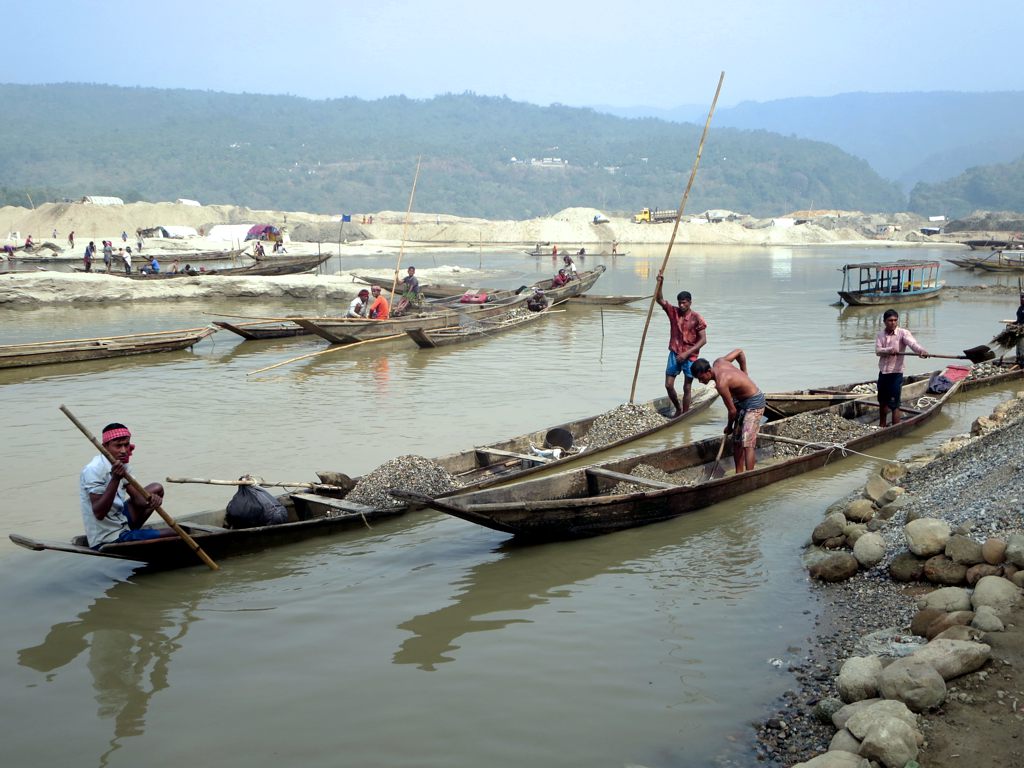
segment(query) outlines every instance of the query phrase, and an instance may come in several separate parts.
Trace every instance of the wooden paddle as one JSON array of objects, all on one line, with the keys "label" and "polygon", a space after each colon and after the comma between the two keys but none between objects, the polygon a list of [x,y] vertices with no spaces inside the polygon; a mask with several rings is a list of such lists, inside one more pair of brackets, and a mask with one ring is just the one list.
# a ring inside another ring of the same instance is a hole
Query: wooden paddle
[{"label": "wooden paddle", "polygon": [[[962,355],[927,354],[928,357],[948,359],[966,359],[975,364],[988,361],[994,359],[996,356],[993,350],[986,345],[980,345],[963,351]],[[889,354],[903,356],[917,356],[917,353],[909,352],[898,352]]]},{"label": "wooden paddle", "polygon": [[[156,511],[163,519],[185,542],[211,570],[219,570],[219,566],[203,551],[195,541],[161,506],[157,506]],[[93,444],[112,465],[117,460],[91,432],[62,404],[59,408],[72,422]],[[126,470],[125,478],[130,486],[148,500],[152,497],[145,488]]]}]

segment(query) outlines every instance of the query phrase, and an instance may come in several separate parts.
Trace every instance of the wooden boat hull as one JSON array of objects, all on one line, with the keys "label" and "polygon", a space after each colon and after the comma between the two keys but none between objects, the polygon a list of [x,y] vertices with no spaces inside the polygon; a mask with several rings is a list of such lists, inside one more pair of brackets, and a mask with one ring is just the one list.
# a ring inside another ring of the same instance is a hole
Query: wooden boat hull
[{"label": "wooden boat hull", "polygon": [[97,359],[183,350],[190,347],[216,332],[216,328],[208,327],[93,339],[82,339],[0,346],[0,369],[73,362]]},{"label": "wooden boat hull", "polygon": [[135,272],[125,274],[114,271],[110,274],[138,280],[166,279],[194,277],[225,276],[276,276],[302,273],[316,268],[331,258],[330,254],[321,256],[272,262],[258,262],[254,265],[241,267],[231,267],[207,270],[203,272],[162,272],[154,274]]},{"label": "wooden boat hull", "polygon": [[452,345],[485,338],[530,324],[550,315],[550,308],[537,312],[526,312],[515,316],[501,315],[474,321],[464,326],[431,330],[420,328],[406,330],[407,335],[421,348],[427,349]]},{"label": "wooden boat hull", "polygon": [[260,340],[295,337],[309,334],[308,330],[289,321],[276,322],[272,321],[258,321],[242,323],[232,323],[225,321],[214,321],[213,324],[238,335],[248,340]]},{"label": "wooden boat hull", "polygon": [[838,294],[843,301],[852,306],[876,306],[908,303],[929,300],[939,298],[941,286],[924,290],[899,293],[846,291],[839,291]]},{"label": "wooden boat hull", "polygon": [[[790,416],[852,400],[862,399],[872,401],[878,396],[874,393],[856,393],[852,391],[855,386],[876,383],[872,380],[828,387],[766,394],[766,410],[780,417]],[[960,383],[958,391],[963,393],[990,386],[1006,383],[1024,378],[1024,369],[1014,364],[1002,364],[1000,372],[992,375],[963,379]],[[907,376],[903,384],[908,385],[929,377],[931,374]]]},{"label": "wooden boat hull", "polygon": [[[423,296],[427,298],[448,298],[460,296],[473,288],[452,284],[438,283],[436,284],[422,284],[420,289]],[[383,290],[390,291],[393,280],[392,276],[386,278],[361,275],[353,275],[359,280],[369,284],[381,286]],[[402,285],[400,281],[396,288],[396,293],[401,294]],[[489,294],[494,293],[494,289],[478,289]]]},{"label": "wooden boat hull", "polygon": [[[334,496],[298,493],[277,497],[289,511],[289,521],[282,525],[233,530],[223,528],[224,510],[180,516],[177,520],[215,561],[237,555],[366,527],[369,523],[403,514],[411,508],[407,505],[381,509],[369,508]],[[548,459],[532,453],[530,444],[543,446],[547,434],[554,429],[566,430],[578,444],[601,415],[596,415],[468,450],[439,457],[433,460],[461,481],[463,491],[491,487],[614,449],[672,427],[708,408],[718,396],[714,388],[706,387],[696,393],[691,410],[679,417],[670,417],[672,406],[667,398],[658,398],[648,404],[667,417],[663,424],[611,443],[561,457]],[[164,569],[200,565],[201,561],[179,538],[170,538],[106,545],[97,551],[87,547],[81,535],[70,542],[42,541],[12,533],[9,538],[16,544],[34,551],[48,550],[133,561]],[[411,509],[423,509],[422,505],[413,505]]]},{"label": "wooden boat hull", "polygon": [[[663,521],[743,494],[843,459],[848,454],[832,446],[808,450],[807,454],[772,462],[777,443],[769,437],[782,427],[784,419],[763,426],[758,441],[758,464],[753,471],[702,482],[698,480],[715,458],[720,439],[716,437],[661,451],[628,457],[509,486],[433,499],[396,490],[396,496],[410,502],[415,501],[473,523],[528,539],[553,540],[599,535]],[[849,440],[845,447],[860,452],[917,428],[938,414],[942,406],[957,389],[957,385],[899,423]],[[695,485],[668,485],[650,481],[639,484],[654,486],[649,491],[603,496],[640,463],[671,473],[687,471]],[[877,407],[863,401],[852,401],[822,409],[866,424],[877,420]],[[927,380],[904,388],[905,403],[927,392]]]},{"label": "wooden boat hull", "polygon": [[334,344],[349,344],[389,336],[402,334],[411,329],[421,329],[433,330],[457,325],[464,320],[476,320],[500,314],[525,303],[527,296],[523,294],[507,301],[475,305],[460,305],[440,307],[435,311],[427,312],[413,316],[384,320],[377,320],[354,318],[296,318],[292,322]]},{"label": "wooden boat hull", "polygon": [[958,267],[970,270],[972,270],[976,267],[978,260],[970,258],[946,258],[946,261],[953,264]]},{"label": "wooden boat hull", "polygon": [[584,304],[605,305],[610,306],[623,305],[651,298],[651,296],[633,295],[622,295],[618,296],[586,294],[571,297],[574,303]]}]

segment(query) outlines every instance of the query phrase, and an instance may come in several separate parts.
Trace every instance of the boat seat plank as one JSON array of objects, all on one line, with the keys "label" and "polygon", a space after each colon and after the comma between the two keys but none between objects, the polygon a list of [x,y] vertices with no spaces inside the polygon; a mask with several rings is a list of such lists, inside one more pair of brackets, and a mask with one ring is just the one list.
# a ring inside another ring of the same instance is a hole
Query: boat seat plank
[{"label": "boat seat plank", "polygon": [[375,508],[345,499],[339,499],[316,494],[304,493],[295,493],[290,496],[295,499],[316,504],[322,506],[326,506],[338,511],[353,514],[367,514],[375,512]]},{"label": "boat seat plank", "polygon": [[208,533],[216,533],[228,531],[230,529],[220,526],[185,522],[181,522],[180,526],[190,531],[193,530]]},{"label": "boat seat plank", "polygon": [[600,477],[621,482],[625,482],[648,486],[659,489],[671,489],[678,488],[679,485],[612,471],[597,467],[590,467],[585,470],[588,475],[595,477]]},{"label": "boat seat plank", "polygon": [[480,454],[519,459],[529,461],[541,464],[547,463],[550,459],[541,456],[524,454],[488,447],[474,449]]}]

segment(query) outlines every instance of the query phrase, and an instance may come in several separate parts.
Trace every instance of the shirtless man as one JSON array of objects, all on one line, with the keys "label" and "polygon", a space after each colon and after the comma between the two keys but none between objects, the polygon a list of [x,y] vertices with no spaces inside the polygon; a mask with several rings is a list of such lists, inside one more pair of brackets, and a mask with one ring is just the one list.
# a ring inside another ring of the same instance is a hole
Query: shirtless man
[{"label": "shirtless man", "polygon": [[[702,358],[695,361],[691,366],[693,376],[706,385],[713,381],[728,412],[729,417],[724,433],[733,435],[733,452],[736,473],[753,470],[756,462],[756,440],[765,407],[765,396],[747,374],[745,354],[742,349],[735,349],[723,357],[716,359],[713,364]],[[738,362],[739,368],[732,364]]]}]

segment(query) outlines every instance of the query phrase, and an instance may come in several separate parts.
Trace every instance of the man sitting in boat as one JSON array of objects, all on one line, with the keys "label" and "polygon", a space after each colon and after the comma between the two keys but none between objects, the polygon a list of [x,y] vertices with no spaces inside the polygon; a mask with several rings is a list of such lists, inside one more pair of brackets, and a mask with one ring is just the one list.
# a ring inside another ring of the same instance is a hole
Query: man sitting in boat
[{"label": "man sitting in boat", "polygon": [[534,312],[542,311],[548,307],[548,301],[542,290],[538,289],[535,289],[532,295],[527,300],[526,304],[529,311]]},{"label": "man sitting in boat", "polygon": [[361,289],[356,296],[351,302],[346,317],[353,318],[363,318],[367,317],[369,306],[369,291],[366,289]]},{"label": "man sitting in boat", "polygon": [[555,288],[561,287],[567,284],[569,280],[566,274],[564,269],[559,269],[557,274],[553,277],[552,282],[552,287]]},{"label": "man sitting in boat", "polygon": [[368,315],[369,319],[385,320],[389,319],[389,305],[387,300],[382,294],[381,286],[371,285],[371,300],[368,311]]},{"label": "man sitting in boat", "polygon": [[146,529],[142,527],[155,510],[162,504],[164,489],[160,483],[151,483],[145,487],[149,500],[127,483],[128,463],[135,446],[130,443],[131,433],[122,423],[112,423],[103,428],[102,443],[116,460],[112,465],[102,454],[98,454],[83,468],[80,478],[80,506],[89,546],[95,549],[114,542],[138,541],[176,535],[172,529]]},{"label": "man sitting in boat", "polygon": [[417,305],[421,303],[422,299],[421,291],[418,279],[416,276],[416,267],[410,266],[407,271],[407,275],[401,279],[404,287],[403,298],[410,304]]},{"label": "man sitting in boat", "polygon": [[[729,417],[724,433],[733,435],[733,453],[736,473],[753,470],[756,462],[756,440],[766,403],[764,394],[747,374],[745,355],[742,349],[735,349],[723,357],[716,359],[713,364],[702,358],[691,364],[691,374],[705,386],[713,381],[728,412]],[[738,362],[739,368],[732,364]]]}]

